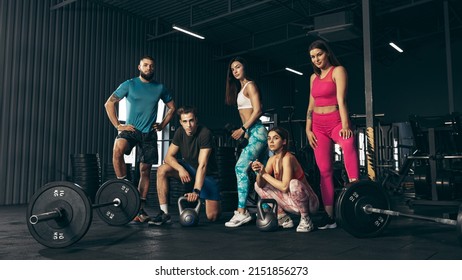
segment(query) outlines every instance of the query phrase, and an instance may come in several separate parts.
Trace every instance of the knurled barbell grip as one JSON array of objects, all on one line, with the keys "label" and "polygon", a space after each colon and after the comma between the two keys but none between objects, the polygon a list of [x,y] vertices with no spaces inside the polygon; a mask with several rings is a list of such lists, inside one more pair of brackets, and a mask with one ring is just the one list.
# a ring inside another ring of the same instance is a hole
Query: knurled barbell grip
[{"label": "knurled barbell grip", "polygon": [[30,216],[29,221],[32,224],[37,224],[37,223],[49,220],[60,218],[62,217],[62,210],[64,209],[56,208],[54,210],[47,212]]},{"label": "knurled barbell grip", "polygon": [[400,212],[389,210],[380,209],[374,208],[370,205],[365,205],[363,208],[364,212],[368,214],[374,213],[383,214],[391,216],[400,216],[418,219],[423,220],[433,221],[434,222],[448,225],[452,225],[456,226],[458,221],[454,220],[441,218],[422,216],[421,215],[405,214]]}]

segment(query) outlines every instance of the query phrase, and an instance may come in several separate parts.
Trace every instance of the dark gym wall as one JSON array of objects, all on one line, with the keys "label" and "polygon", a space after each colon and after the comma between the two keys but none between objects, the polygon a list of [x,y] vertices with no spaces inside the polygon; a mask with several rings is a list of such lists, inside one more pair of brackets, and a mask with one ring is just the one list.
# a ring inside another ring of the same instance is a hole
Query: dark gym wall
[{"label": "dark gym wall", "polygon": [[[3,69],[0,76],[1,101],[0,168],[0,179],[3,183],[0,193],[0,205],[25,204],[39,187],[50,181],[65,180],[71,175],[70,155],[77,153],[99,153],[103,162],[110,162],[113,139],[116,133],[106,116],[103,105],[115,88],[126,79],[138,75],[137,65],[139,57],[145,54],[151,54],[157,58],[156,76],[170,88],[179,104],[195,103],[208,114],[225,118],[234,110],[223,106],[223,92],[219,87],[224,85],[225,67],[222,62],[212,62],[214,52],[210,47],[192,40],[181,41],[179,35],[160,42],[146,41],[146,34],[151,33],[153,24],[136,17],[98,5],[91,1],[79,1],[62,8],[50,10],[60,1],[0,0],[0,64]],[[207,105],[208,100],[219,102],[219,106]]]},{"label": "dark gym wall", "polygon": [[[372,64],[374,113],[385,113],[385,120],[389,122],[406,122],[409,115],[414,114],[425,116],[432,116],[449,114],[447,69],[446,62],[446,55],[443,35],[440,37],[429,41],[425,45],[405,50],[403,54],[392,53],[386,58],[375,59]],[[363,56],[359,55],[342,58],[342,61],[348,69],[350,81],[349,104],[351,113],[364,114],[365,110]],[[462,112],[462,66],[462,38],[453,37],[451,46],[452,50],[452,63],[454,94],[454,111]]]},{"label": "dark gym wall", "polygon": [[[114,132],[106,118],[103,105],[105,100],[117,84],[125,78],[135,74],[137,58],[146,51],[145,40],[147,25],[140,20],[93,4],[89,1],[80,1],[71,6],[54,10],[49,9],[58,1],[1,0],[0,20],[0,62],[3,70],[0,76],[2,132],[0,138],[0,151],[2,159],[0,165],[0,178],[3,182],[0,194],[0,204],[4,205],[26,203],[33,193],[44,183],[54,180],[65,180],[70,172],[70,153],[107,153],[109,140]],[[128,30],[137,30],[140,32],[128,32]]]},{"label": "dark gym wall", "polygon": [[[71,174],[70,155],[77,153],[99,153],[103,163],[110,162],[113,139],[116,133],[106,116],[103,104],[115,88],[126,79],[138,75],[137,65],[140,55],[149,54],[156,58],[156,78],[170,88],[178,106],[192,104],[198,107],[201,121],[212,128],[221,128],[226,122],[239,123],[236,108],[224,105],[224,90],[228,61],[214,60],[221,55],[219,49],[204,41],[177,34],[154,41],[147,40],[147,34],[153,34],[155,24],[129,14],[99,5],[92,1],[79,1],[55,10],[49,9],[61,1],[51,0],[0,0],[0,64],[3,69],[0,73],[1,127],[0,140],[0,180],[3,184],[0,190],[0,205],[25,204],[36,190],[47,182],[67,179]],[[435,115],[448,113],[444,47],[443,40],[398,58],[388,65],[374,63],[373,78],[375,111],[393,117],[393,121],[406,121],[408,113]],[[262,93],[264,109],[276,108],[282,120],[288,116],[282,106],[295,105],[295,119],[304,119],[308,100],[309,74],[300,77],[284,71],[268,75],[265,63],[250,55],[247,56]],[[340,58],[350,73],[350,112],[364,113],[363,57],[359,54]],[[453,38],[453,58],[455,110],[461,111],[461,48],[460,38]],[[430,100],[422,99],[422,93],[427,93]],[[177,118],[172,125],[178,126]]]},{"label": "dark gym wall", "polygon": [[[447,69],[446,62],[446,52],[443,35],[424,44],[416,48],[407,49],[401,54],[389,52],[385,57],[382,52],[373,51],[372,72],[372,85],[374,113],[384,113],[386,118],[380,118],[387,122],[406,122],[411,114],[426,116],[433,116],[449,114]],[[364,66],[362,52],[338,58],[346,68],[349,76],[348,105],[351,114],[365,114]],[[452,57],[452,69],[454,92],[454,111],[462,113],[462,38],[453,36],[451,41]],[[309,92],[309,76],[313,72],[310,67],[307,75],[295,77],[295,87],[296,93],[295,104],[308,104],[306,99]],[[296,111],[301,116],[306,107]]]},{"label": "dark gym wall", "polygon": [[[212,128],[221,128],[228,122],[239,123],[236,108],[224,105],[224,91],[228,61],[214,60],[218,56],[218,48],[196,39],[180,34],[153,41],[148,40],[147,34],[154,34],[154,24],[124,12],[99,5],[92,1],[77,1],[64,7],[53,9],[60,1],[50,0],[37,1],[27,0],[0,0],[0,64],[3,70],[0,76],[1,124],[0,145],[0,179],[3,183],[0,192],[0,205],[25,204],[38,188],[48,182],[71,179],[70,155],[78,153],[98,153],[103,164],[111,161],[113,139],[117,133],[108,120],[103,105],[115,88],[127,79],[138,75],[137,65],[141,56],[147,54],[152,55],[156,60],[156,78],[170,89],[174,96],[177,106],[192,104],[198,107],[201,122]],[[280,78],[270,78],[268,82],[261,82],[266,95],[263,102],[268,102],[273,88],[283,97],[283,92],[277,88],[286,88],[286,76]],[[263,71],[263,63],[250,61],[258,77]],[[177,117],[172,124],[178,126]]]}]

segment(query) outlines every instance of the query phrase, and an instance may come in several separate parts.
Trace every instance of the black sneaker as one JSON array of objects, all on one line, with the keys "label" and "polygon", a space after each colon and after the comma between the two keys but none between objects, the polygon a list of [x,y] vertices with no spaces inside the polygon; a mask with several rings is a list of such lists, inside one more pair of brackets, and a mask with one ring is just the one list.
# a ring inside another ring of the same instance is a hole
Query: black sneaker
[{"label": "black sneaker", "polygon": [[333,229],[337,227],[337,225],[334,219],[326,214],[327,215],[323,215],[322,219],[317,223],[317,228],[321,230],[328,229]]},{"label": "black sneaker", "polygon": [[150,219],[149,215],[143,210],[145,209],[140,209],[138,215],[135,217],[133,221],[140,223],[144,223],[149,221]]},{"label": "black sneaker", "polygon": [[159,225],[157,226],[164,224],[170,224],[171,222],[171,216],[168,214],[166,214],[161,210],[155,217],[151,218],[151,219],[148,223],[151,225]]}]

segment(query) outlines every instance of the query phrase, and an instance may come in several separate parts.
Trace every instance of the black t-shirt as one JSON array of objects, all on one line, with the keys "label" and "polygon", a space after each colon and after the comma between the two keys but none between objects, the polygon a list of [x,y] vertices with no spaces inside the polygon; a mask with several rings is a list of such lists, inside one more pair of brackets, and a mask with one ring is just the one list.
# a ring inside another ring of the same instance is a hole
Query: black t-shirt
[{"label": "black t-shirt", "polygon": [[172,142],[175,145],[179,147],[179,150],[184,161],[196,169],[198,168],[198,161],[199,153],[201,148],[211,148],[212,152],[209,158],[207,166],[207,175],[212,175],[217,173],[217,167],[215,155],[215,144],[212,132],[207,128],[199,124],[194,135],[188,136],[185,131],[181,126],[177,129],[174,135]]}]

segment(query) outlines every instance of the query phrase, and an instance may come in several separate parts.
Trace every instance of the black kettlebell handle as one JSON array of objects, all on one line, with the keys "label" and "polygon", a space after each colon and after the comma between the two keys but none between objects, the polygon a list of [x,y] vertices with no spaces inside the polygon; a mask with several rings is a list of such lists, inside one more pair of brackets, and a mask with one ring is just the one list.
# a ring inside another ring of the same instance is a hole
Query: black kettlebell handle
[{"label": "black kettlebell handle", "polygon": [[260,219],[264,219],[265,216],[263,212],[263,207],[262,207],[264,203],[268,204],[272,204],[272,206],[271,208],[273,213],[277,218],[278,205],[275,199],[260,199],[257,204],[257,215],[258,215]]}]

